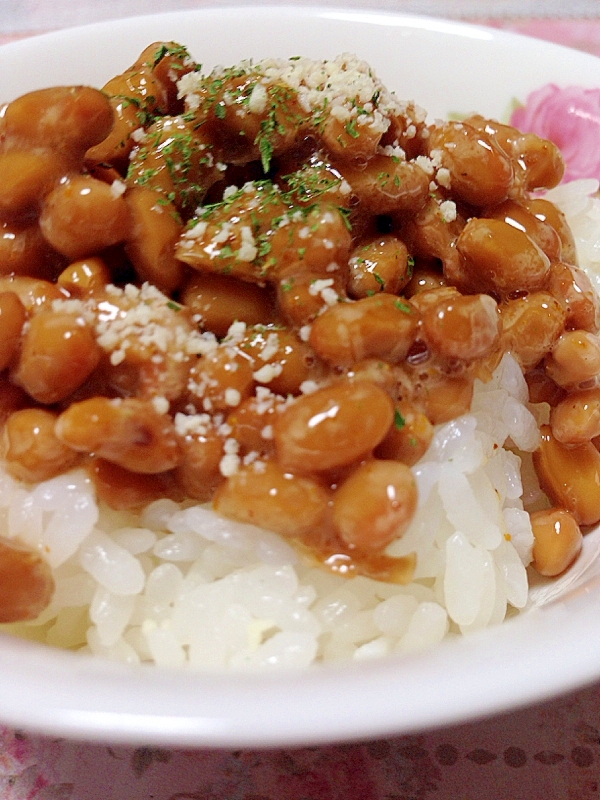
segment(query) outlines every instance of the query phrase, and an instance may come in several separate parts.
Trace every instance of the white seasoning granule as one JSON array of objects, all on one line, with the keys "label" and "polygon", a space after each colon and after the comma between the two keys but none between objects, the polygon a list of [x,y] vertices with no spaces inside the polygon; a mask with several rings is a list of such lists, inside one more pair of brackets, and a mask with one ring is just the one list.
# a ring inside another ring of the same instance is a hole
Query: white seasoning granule
[{"label": "white seasoning granule", "polygon": [[195,93],[191,93],[186,95],[186,106],[188,110],[193,111],[197,110],[200,106],[200,96]]},{"label": "white seasoning granule", "polygon": [[109,360],[112,366],[117,366],[125,361],[126,357],[126,352],[122,349],[118,350],[111,352]]},{"label": "white seasoning granule", "polygon": [[[211,240],[211,244],[215,246],[219,245],[224,244],[228,241],[232,233],[232,225],[229,221],[225,221],[220,224],[219,230],[214,234]],[[216,256],[216,250],[211,253],[212,257]]]},{"label": "white seasoning granule", "polygon": [[54,312],[72,314],[79,316],[78,324],[87,323],[93,325],[95,322],[95,317],[93,309],[93,302],[87,302],[77,299],[57,299],[52,301],[51,307]]},{"label": "white seasoning granule", "polygon": [[201,90],[204,80],[201,72],[193,71],[182,76],[177,83],[178,97],[180,99],[187,98],[188,95],[195,94]]},{"label": "white seasoning granule", "polygon": [[451,222],[455,220],[457,215],[456,204],[452,200],[447,200],[442,202],[439,206],[444,222]]},{"label": "white seasoning granule", "polygon": [[239,443],[235,438],[230,437],[225,440],[224,445],[224,452],[229,455],[234,454],[238,454],[240,447]]},{"label": "white seasoning granule", "polygon": [[230,477],[234,475],[238,472],[241,461],[239,455],[233,453],[229,453],[224,455],[221,459],[219,466],[220,473],[225,477]]},{"label": "white seasoning granule", "polygon": [[339,300],[339,295],[333,288],[327,287],[321,291],[321,297],[327,306],[333,306],[337,304]]},{"label": "white seasoning granule", "polygon": [[265,86],[258,82],[253,88],[248,100],[247,108],[250,113],[257,114],[262,114],[266,108],[268,100],[268,95]]},{"label": "white seasoning granule", "polygon": [[[206,167],[211,168],[214,166],[214,158],[212,152],[206,152],[203,157],[203,161],[205,162]],[[198,149],[203,152],[207,150],[208,145],[203,144],[198,147]],[[202,213],[202,207],[198,207],[200,208],[195,212],[198,214]]]},{"label": "white seasoning granule", "polygon": [[175,414],[174,421],[175,427],[177,434],[181,436],[196,435],[206,435],[211,423],[211,417],[207,414],[186,414],[179,412]]},{"label": "white seasoning granule", "polygon": [[203,339],[184,316],[178,315],[181,307],[172,301],[155,287],[145,282],[140,288],[128,283],[122,290],[115,287],[107,288],[107,293],[111,300],[102,300],[92,307],[97,342],[110,356],[111,364],[116,365],[125,361],[128,352],[134,345],[146,351],[152,363],[161,364],[167,354],[175,361],[183,362],[189,356],[203,351]]},{"label": "white seasoning granule", "polygon": [[255,391],[256,403],[256,413],[259,415],[263,415],[273,408],[277,395],[273,394],[269,388],[265,386],[257,386]]},{"label": "white seasoning granule", "polygon": [[267,362],[277,354],[280,345],[278,333],[271,332],[268,336],[259,354],[259,358],[263,361]]},{"label": "white seasoning granule", "polygon": [[153,397],[152,400],[152,404],[154,408],[157,413],[163,415],[169,413],[170,404],[166,397]]},{"label": "white seasoning granule", "polygon": [[422,155],[418,156],[414,159],[414,163],[422,169],[427,175],[431,176],[434,174],[435,168],[434,164],[431,158]]},{"label": "white seasoning granule", "polygon": [[307,394],[311,394],[318,390],[319,386],[318,383],[312,380],[306,380],[301,383],[299,388],[301,393],[306,395]]},{"label": "white seasoning granule", "polygon": [[413,117],[416,123],[424,123],[427,118],[427,113],[425,109],[420,106],[416,104],[412,104]]},{"label": "white seasoning granule", "polygon": [[330,115],[339,121],[343,123],[348,122],[352,117],[352,110],[345,106],[340,105],[336,106],[333,106],[330,111]]},{"label": "white seasoning granule", "polygon": [[240,444],[235,438],[227,438],[224,443],[224,454],[220,461],[219,468],[222,475],[226,477],[229,477],[237,473],[241,463],[241,459],[239,455]]},{"label": "white seasoning granule", "polygon": [[191,355],[209,355],[215,351],[218,346],[218,342],[214,333],[208,331],[201,334],[198,334],[189,340],[186,346],[186,351]]},{"label": "white seasoning granule", "polygon": [[398,145],[387,145],[385,146],[378,146],[377,150],[378,154],[382,154],[395,159],[399,161],[406,161],[406,154],[402,147]]},{"label": "white seasoning granule", "polygon": [[310,336],[312,326],[307,324],[301,327],[298,333],[301,340],[308,343]]},{"label": "white seasoning granule", "polygon": [[236,388],[228,387],[224,393],[224,399],[227,406],[232,407],[236,407],[240,404],[241,400],[241,393]]},{"label": "white seasoning granule", "polygon": [[272,425],[266,425],[261,431],[261,438],[268,440],[272,440],[274,437],[274,431]]},{"label": "white seasoning granule", "polygon": [[123,181],[119,180],[114,180],[110,187],[110,191],[111,195],[115,198],[121,197],[125,193],[126,189],[126,185]]},{"label": "white seasoning granule", "polygon": [[134,130],[130,133],[130,138],[135,142],[139,144],[144,140],[146,134],[144,129],[145,128],[141,127]]},{"label": "white seasoning granule", "polygon": [[248,226],[242,226],[241,231],[241,245],[237,254],[237,259],[244,262],[251,262],[255,260],[258,254],[258,249],[256,246],[253,234],[251,228]]},{"label": "white seasoning granule", "polygon": [[440,149],[435,149],[430,152],[430,158],[435,168],[438,169],[442,166],[443,162],[443,151]]},{"label": "white seasoning granule", "polygon": [[439,185],[447,189],[450,189],[451,181],[451,175],[449,170],[444,167],[440,167],[437,171],[436,175],[436,179]]},{"label": "white seasoning granule", "polygon": [[309,287],[308,291],[311,296],[316,297],[322,294],[323,290],[332,287],[334,282],[333,279],[317,279],[312,282]]},{"label": "white seasoning granule", "polygon": [[276,363],[274,364],[266,364],[257,371],[253,372],[253,376],[255,380],[261,383],[268,383],[281,374],[283,368],[281,364]]},{"label": "white seasoning granule", "polygon": [[245,322],[241,321],[234,321],[229,327],[224,342],[231,346],[240,343],[246,334],[247,326]]}]

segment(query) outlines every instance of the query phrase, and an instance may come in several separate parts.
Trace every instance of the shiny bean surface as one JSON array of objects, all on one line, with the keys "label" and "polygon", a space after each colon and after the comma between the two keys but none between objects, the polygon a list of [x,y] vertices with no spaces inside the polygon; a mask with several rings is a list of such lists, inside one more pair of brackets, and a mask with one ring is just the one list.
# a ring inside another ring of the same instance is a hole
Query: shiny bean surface
[{"label": "shiny bean surface", "polygon": [[111,275],[107,265],[100,257],[91,257],[73,262],[58,276],[56,283],[60,288],[68,292],[69,296],[81,298],[94,294],[105,288],[111,281]]},{"label": "shiny bean surface", "polygon": [[376,458],[400,461],[412,467],[426,452],[433,438],[434,428],[427,416],[409,401],[401,401],[396,404],[394,415],[394,422],[385,437],[375,450]]},{"label": "shiny bean surface", "polygon": [[411,279],[413,258],[410,258],[405,244],[395,236],[387,235],[365,243],[353,251],[349,260],[350,276],[348,284],[348,294],[356,299],[370,296],[375,293],[384,291],[391,294],[399,294]]},{"label": "shiny bean surface", "polygon": [[55,433],[56,414],[45,409],[38,408],[19,409],[9,416],[4,427],[3,438],[4,442],[3,453],[8,471],[15,477],[28,483],[34,483],[49,479],[73,467],[78,462],[78,454],[58,439]]},{"label": "shiny bean surface", "polygon": [[504,297],[516,291],[534,292],[544,288],[550,271],[550,260],[537,244],[523,231],[502,220],[475,218],[469,221],[461,233],[456,244],[458,250],[464,258],[467,271],[474,285],[480,285],[483,290],[498,294]]},{"label": "shiny bean surface", "polygon": [[541,430],[542,436],[540,448],[533,454],[535,469],[542,488],[553,503],[567,510],[574,518],[579,525],[592,525],[600,521],[600,454],[591,442],[575,446],[568,446],[559,442],[552,432],[550,426],[542,426]]},{"label": "shiny bean surface", "polygon": [[25,308],[17,295],[13,292],[0,292],[0,329],[2,333],[0,340],[0,371],[9,367],[17,356],[22,329],[27,317]]},{"label": "shiny bean surface", "polygon": [[100,397],[73,404],[59,416],[55,428],[57,437],[74,451],[94,454],[126,469],[149,474],[164,472],[177,466],[181,459],[181,450],[171,418],[167,415],[157,413],[151,402],[134,399],[116,400]]},{"label": "shiny bean surface", "polygon": [[47,310],[33,316],[22,338],[22,344],[19,358],[12,373],[12,379],[37,401],[48,404],[55,403],[66,398],[86,380],[98,365],[101,357],[101,351],[91,329],[81,318],[68,313],[57,313]]},{"label": "shiny bean surface", "polygon": [[339,166],[340,171],[352,188],[359,201],[367,205],[374,214],[396,213],[409,210],[413,212],[425,206],[429,193],[429,177],[417,164],[404,162],[384,155],[375,155],[366,162],[351,162]]},{"label": "shiny bean surface", "polygon": [[461,296],[441,302],[428,308],[423,315],[423,328],[425,336],[435,350],[444,357],[470,361],[486,356],[499,341],[501,329],[501,321],[495,301],[488,295]]},{"label": "shiny bean surface", "polygon": [[550,378],[563,388],[583,388],[589,381],[595,381],[600,372],[600,340],[597,336],[586,331],[577,330],[564,332],[554,345],[546,360],[546,370]]},{"label": "shiny bean surface", "polygon": [[273,462],[267,461],[258,469],[251,465],[241,469],[220,486],[215,495],[214,506],[219,513],[246,523],[257,525],[274,531],[285,537],[297,537],[316,529],[325,517],[329,501],[329,493],[319,482],[307,477],[295,475]]},{"label": "shiny bean surface", "polygon": [[573,392],[556,404],[551,413],[550,422],[553,434],[559,442],[566,444],[579,445],[591,440],[600,435],[600,389],[597,388]]},{"label": "shiny bean surface", "polygon": [[428,143],[430,156],[440,152],[442,163],[450,172],[450,180],[453,192],[462,200],[470,205],[479,206],[494,205],[503,201],[508,197],[514,175],[510,160],[493,139],[484,131],[478,130],[467,123],[449,123],[432,130]]},{"label": "shiny bean surface", "polygon": [[561,508],[552,508],[535,512],[531,516],[531,520],[534,538],[533,555],[533,566],[542,575],[549,577],[554,577],[561,574],[570,566],[580,553],[583,539],[580,528],[573,516],[567,511]]},{"label": "shiny bean surface", "polygon": [[379,358],[391,362],[404,360],[412,343],[419,320],[418,314],[409,301],[386,293],[382,293],[353,302],[341,303],[330,308],[315,320],[310,331],[310,343],[320,357],[334,366],[346,367],[365,358]]},{"label": "shiny bean surface", "polygon": [[486,217],[503,221],[517,229],[525,232],[534,243],[538,245],[552,262],[560,259],[562,246],[559,234],[552,225],[537,216],[524,205],[514,200],[510,199],[484,212]]},{"label": "shiny bean surface", "polygon": [[568,224],[565,214],[553,203],[541,197],[533,197],[522,201],[524,206],[540,220],[552,226],[558,234],[561,241],[561,258],[568,264],[577,265],[577,255],[575,242],[573,234]]},{"label": "shiny bean surface", "polygon": [[19,622],[36,619],[49,604],[55,591],[55,581],[50,567],[39,554],[12,541],[1,539],[0,544],[0,622],[5,623]]},{"label": "shiny bean surface", "polygon": [[[381,388],[363,381],[338,383],[301,397],[280,415],[274,425],[274,435],[278,459],[283,468],[302,473],[321,472],[350,464],[372,451],[382,440],[393,422],[394,409],[391,399]],[[357,426],[356,420],[362,421]]]},{"label": "shiny bean surface", "polygon": [[211,500],[215,490],[224,479],[219,466],[224,455],[224,441],[213,429],[205,432],[194,435],[187,435],[180,440],[182,452],[181,460],[174,472],[175,479],[184,492],[186,496],[205,502]]},{"label": "shiny bean surface", "polygon": [[342,484],[334,494],[332,510],[333,522],[342,540],[350,547],[365,551],[382,550],[392,541],[403,534],[413,518],[417,503],[417,490],[415,480],[408,466],[397,461],[370,460],[356,469]]},{"label": "shiny bean surface", "polygon": [[232,324],[237,321],[242,321],[250,325],[270,323],[274,311],[272,299],[265,289],[252,283],[243,282],[225,275],[205,274],[192,275],[183,288],[181,297],[182,301],[199,319],[199,323],[202,328],[213,332],[219,337],[224,337]]},{"label": "shiny bean surface", "polygon": [[128,234],[130,221],[128,207],[121,195],[116,195],[108,184],[90,177],[81,176],[72,178],[56,187],[46,199],[40,218],[40,227],[45,238],[57,251],[73,260],[92,255],[106,248],[124,241]]},{"label": "shiny bean surface", "polygon": [[596,334],[600,327],[600,299],[592,284],[590,279],[583,270],[560,261],[556,261],[551,266],[548,285],[548,291],[556,297],[565,307],[567,312],[566,327],[573,329],[582,329]]},{"label": "shiny bean surface", "polygon": [[0,199],[0,218],[4,220],[25,220],[35,217],[43,200],[50,192],[57,181],[68,170],[64,160],[48,150],[33,151],[21,150],[10,150],[0,155],[0,183],[3,189]]},{"label": "shiny bean surface", "polygon": [[28,93],[9,103],[3,116],[4,135],[17,148],[37,145],[81,159],[86,150],[102,141],[110,132],[113,125],[113,114],[106,96],[96,89],[81,86],[42,89]]},{"label": "shiny bean surface", "polygon": [[129,227],[125,249],[140,280],[150,282],[163,291],[171,292],[180,287],[184,280],[184,271],[182,263],[175,257],[173,250],[182,230],[182,225],[178,217],[169,206],[159,203],[155,191],[141,187],[136,187],[127,193],[126,200],[129,212]]},{"label": "shiny bean surface", "polygon": [[523,297],[501,303],[499,307],[502,321],[502,340],[504,348],[512,354],[525,371],[535,367],[554,346],[563,332],[566,321],[566,312],[563,305],[547,292],[534,292]]},{"label": "shiny bean surface", "polygon": [[290,330],[278,325],[270,326],[261,325],[248,328],[239,346],[241,353],[252,359],[253,375],[255,381],[260,384],[266,384],[272,392],[283,396],[300,394],[302,385],[306,382],[321,377],[323,369],[312,347],[300,339]]}]

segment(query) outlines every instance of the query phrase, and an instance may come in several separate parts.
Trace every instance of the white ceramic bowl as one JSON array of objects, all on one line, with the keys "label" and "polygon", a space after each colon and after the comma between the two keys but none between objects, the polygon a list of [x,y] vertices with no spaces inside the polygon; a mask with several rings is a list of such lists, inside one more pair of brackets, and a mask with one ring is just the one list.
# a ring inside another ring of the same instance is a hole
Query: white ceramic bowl
[{"label": "white ceramic bowl", "polygon": [[[470,719],[544,699],[600,678],[600,585],[594,573],[596,539],[588,536],[583,563],[591,562],[588,570],[560,583],[560,595],[547,605],[492,630],[442,645],[421,655],[315,669],[304,673],[210,676],[131,667],[3,638],[0,644],[0,722],[43,732],[112,742],[204,746],[256,746],[302,744],[403,733]],[[401,97],[414,99],[434,116],[477,111],[489,116],[504,117],[514,98],[524,99],[530,91],[552,81],[563,86],[600,87],[600,61],[592,56],[506,33],[441,20],[364,11],[328,8],[244,7],[200,10],[98,24],[10,44],[0,49],[0,99],[8,100],[32,89],[55,84],[90,83],[98,86],[130,65],[145,46],[155,40],[173,39],[185,44],[207,69],[251,57],[302,55],[327,58],[348,50],[369,61],[386,84]]]}]

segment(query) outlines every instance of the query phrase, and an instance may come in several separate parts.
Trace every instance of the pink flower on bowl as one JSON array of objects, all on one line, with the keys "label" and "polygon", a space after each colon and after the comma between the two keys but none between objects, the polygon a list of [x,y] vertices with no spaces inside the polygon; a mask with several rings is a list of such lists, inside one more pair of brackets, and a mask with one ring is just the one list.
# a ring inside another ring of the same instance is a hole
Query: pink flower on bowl
[{"label": "pink flower on bowl", "polygon": [[600,179],[600,89],[585,89],[581,87],[571,87],[561,88],[554,84],[548,84],[528,95],[525,105],[519,107],[512,113],[510,124],[525,132],[532,132],[552,141],[560,148],[566,162],[565,181],[592,177]]}]

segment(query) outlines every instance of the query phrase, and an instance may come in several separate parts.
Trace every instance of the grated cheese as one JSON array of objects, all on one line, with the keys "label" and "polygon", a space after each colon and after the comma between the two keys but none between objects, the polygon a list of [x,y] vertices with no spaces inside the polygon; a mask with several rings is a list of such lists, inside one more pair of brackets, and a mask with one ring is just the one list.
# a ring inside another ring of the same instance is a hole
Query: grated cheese
[{"label": "grated cheese", "polygon": [[266,364],[257,371],[253,372],[253,376],[255,380],[261,383],[268,383],[281,374],[283,368],[281,364],[276,363],[274,364]]}]

